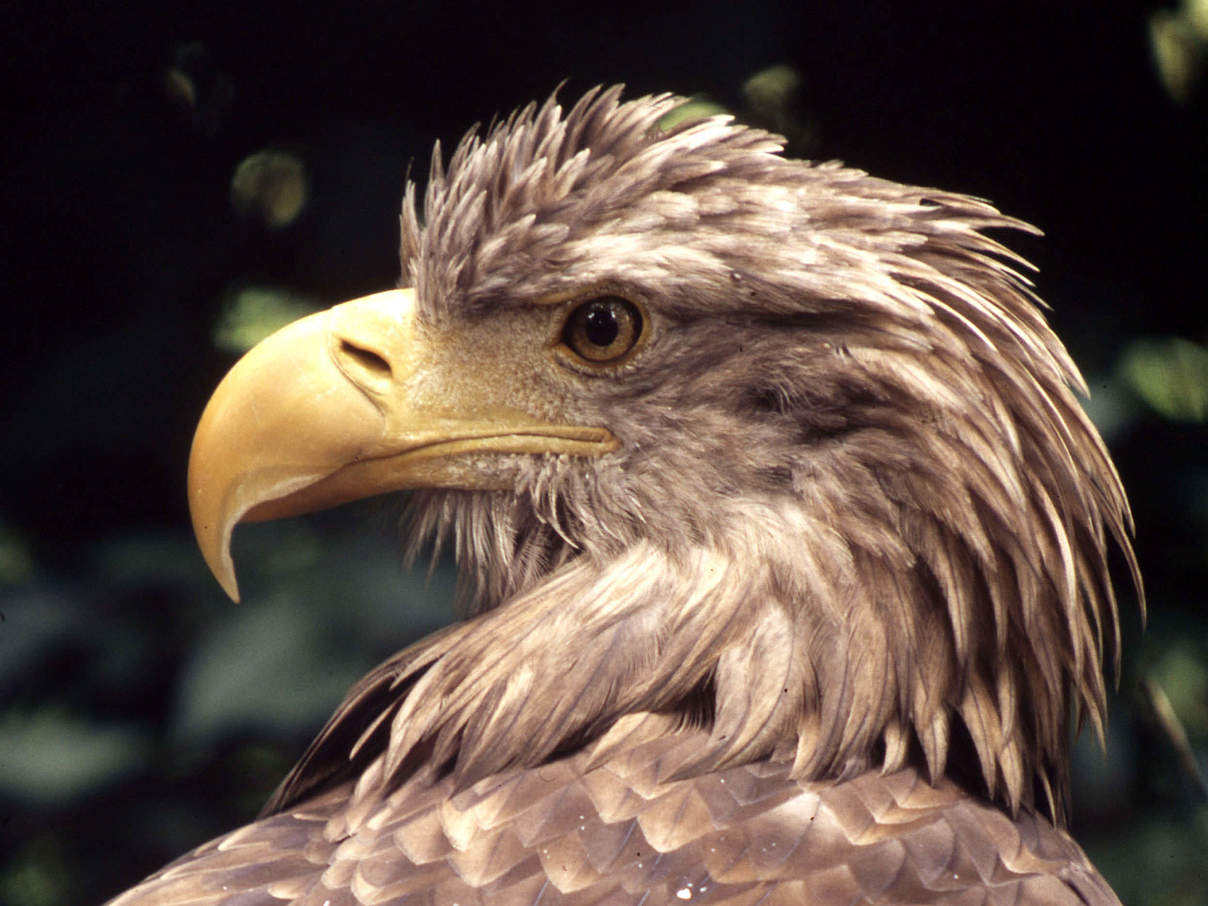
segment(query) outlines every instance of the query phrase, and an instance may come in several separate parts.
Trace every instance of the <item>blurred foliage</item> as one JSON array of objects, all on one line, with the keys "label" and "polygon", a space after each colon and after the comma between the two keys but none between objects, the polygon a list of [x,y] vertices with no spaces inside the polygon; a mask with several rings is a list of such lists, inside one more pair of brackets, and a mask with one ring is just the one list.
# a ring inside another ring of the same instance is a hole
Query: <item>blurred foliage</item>
[{"label": "blurred foliage", "polygon": [[46,708],[20,718],[9,712],[0,719],[0,762],[5,768],[0,774],[0,795],[34,804],[52,803],[57,799],[78,797],[114,780],[147,759],[149,754],[147,741],[140,729],[95,723],[80,716]]},{"label": "blurred foliage", "polygon": [[667,113],[659,120],[658,125],[664,131],[669,130],[684,122],[689,122],[715,116],[723,115],[732,116],[731,112],[720,104],[704,96],[695,96],[678,105]]},{"label": "blurred foliage", "polygon": [[7,112],[0,237],[12,266],[6,282],[5,429],[0,531],[0,904],[64,906],[98,902],[202,841],[250,819],[352,682],[374,663],[450,618],[453,570],[442,562],[430,581],[400,566],[397,500],[364,504],[298,521],[240,528],[234,541],[245,604],[226,602],[192,545],[181,487],[190,434],[206,397],[236,355],[286,322],[329,303],[389,286],[397,275],[397,211],[408,160],[423,160],[431,144],[573,80],[563,99],[590,85],[628,79],[632,91],[700,92],[675,117],[727,113],[787,135],[793,154],[844,159],[878,174],[991,196],[1050,235],[1023,249],[1045,265],[1039,283],[1059,331],[1089,375],[1091,414],[1107,438],[1131,493],[1150,614],[1143,638],[1132,598],[1122,600],[1125,657],[1102,752],[1084,737],[1075,748],[1074,834],[1130,905],[1191,906],[1208,902],[1208,814],[1198,780],[1208,769],[1208,374],[1202,282],[1208,203],[1203,93],[1208,0],[1129,14],[1025,5],[783,4],[756,2],[663,10],[648,3],[586,23],[543,4],[496,5],[483,20],[449,4],[327,7],[317,22],[300,6],[76,5],[69,15],[31,3],[14,7],[5,82],[24,88]]},{"label": "blurred foliage", "polygon": [[1161,341],[1141,339],[1133,341],[1126,349],[1121,360],[1121,370],[1127,383],[1137,395],[1162,416],[1169,419],[1191,421],[1203,421],[1208,415],[1208,348],[1183,339],[1175,338]]},{"label": "blurred foliage", "polygon": [[288,291],[269,287],[243,286],[230,293],[213,333],[214,345],[225,352],[241,354],[285,325],[317,310],[320,306],[312,301]]},{"label": "blurred foliage", "polygon": [[[5,598],[0,687],[6,691],[0,714],[0,828],[6,839],[0,870],[0,901],[9,906],[55,906],[98,901],[95,890],[116,890],[209,836],[252,817],[351,684],[380,659],[447,622],[453,591],[452,570],[442,563],[430,578],[403,572],[397,545],[398,501],[347,508],[310,521],[240,528],[233,547],[247,601],[237,607],[226,601],[182,532],[105,538],[92,548],[87,572],[74,581],[32,580]],[[110,859],[112,821],[121,828],[122,859]]]},{"label": "blurred foliage", "polygon": [[305,168],[297,157],[286,152],[271,149],[254,152],[239,163],[232,178],[231,199],[234,210],[245,216],[256,216],[267,228],[278,229],[288,226],[298,217],[307,201],[308,189]]},{"label": "blurred foliage", "polygon": [[1208,65],[1208,0],[1183,0],[1178,10],[1164,9],[1154,12],[1149,19],[1150,41],[1158,73],[1166,89],[1173,99],[1180,102],[1189,102],[1201,88]]},{"label": "blurred foliage", "polygon": [[18,535],[6,526],[0,523],[0,588],[24,583],[32,579],[32,563],[28,547]]},{"label": "blurred foliage", "polygon": [[229,75],[222,71],[206,46],[200,42],[194,41],[177,45],[172,52],[172,62],[162,71],[161,86],[165,95],[187,118],[193,128],[203,135],[214,136],[221,130],[227,117],[231,114],[235,100],[234,84]]},{"label": "blurred foliage", "polygon": [[787,64],[779,64],[759,71],[742,82],[740,89],[740,101],[733,110],[705,94],[694,95],[665,115],[659,122],[660,129],[669,129],[682,122],[720,115],[728,115],[750,125],[757,126],[785,136],[790,154],[806,158],[816,150],[816,137],[803,110],[802,99],[802,76],[796,68]]},{"label": "blurred foliage", "polygon": [[1201,737],[1208,735],[1208,662],[1203,644],[1196,646],[1184,640],[1161,652],[1149,675],[1164,690],[1170,690],[1167,698],[1172,712],[1180,717],[1180,722],[1187,730]]},{"label": "blurred foliage", "polygon": [[742,92],[755,112],[769,117],[786,115],[797,103],[801,87],[801,75],[793,66],[781,64],[760,71],[748,78],[742,85]]},{"label": "blurred foliage", "polygon": [[743,119],[785,136],[793,154],[807,158],[816,152],[818,138],[804,113],[802,75],[793,65],[779,64],[759,71],[745,80],[741,88],[746,107]]}]

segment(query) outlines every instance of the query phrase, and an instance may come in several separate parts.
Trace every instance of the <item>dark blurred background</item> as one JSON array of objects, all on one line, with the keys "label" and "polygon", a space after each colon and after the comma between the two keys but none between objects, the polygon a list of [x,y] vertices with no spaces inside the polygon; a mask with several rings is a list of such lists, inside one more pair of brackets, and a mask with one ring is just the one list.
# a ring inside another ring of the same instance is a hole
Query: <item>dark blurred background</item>
[{"label": "dark blurred background", "polygon": [[1208,303],[1204,289],[1208,193],[1207,3],[933,2],[609,4],[377,2],[309,7],[293,3],[70,3],[6,4],[0,223],[4,324],[0,337],[4,436],[0,458],[0,903],[22,906],[98,903],[187,848],[250,818],[352,681],[373,663],[451,617],[451,567],[405,572],[398,549],[399,500],[378,501],[279,525],[241,529],[235,548],[245,603],[226,601],[193,548],[182,486],[191,431],[209,393],[243,347],[285,319],[395,282],[399,201],[408,167],[422,178],[434,138],[449,146],[469,127],[549,94],[563,79],[568,102],[592,84],[625,81],[631,94],[671,89],[787,134],[797,155],[838,159],[887,177],[983,195],[1047,234],[1008,240],[1040,266],[1038,285],[1093,391],[1088,406],[1111,445],[1133,500],[1151,615],[1143,637],[1134,597],[1123,594],[1125,657],[1105,754],[1085,740],[1076,753],[1075,832],[1127,903],[1208,904],[1208,818],[1202,773],[1208,764]]}]

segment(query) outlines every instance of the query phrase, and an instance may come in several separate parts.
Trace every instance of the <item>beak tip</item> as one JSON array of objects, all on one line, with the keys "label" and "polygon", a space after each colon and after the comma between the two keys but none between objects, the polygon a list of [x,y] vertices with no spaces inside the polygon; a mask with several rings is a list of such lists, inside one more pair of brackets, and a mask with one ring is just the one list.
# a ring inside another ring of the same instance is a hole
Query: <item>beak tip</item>
[{"label": "beak tip", "polygon": [[233,566],[228,555],[226,558],[227,562],[220,570],[213,570],[214,575],[223,590],[234,603],[240,603],[240,594]]},{"label": "beak tip", "polygon": [[233,522],[225,520],[218,520],[219,529],[216,525],[205,524],[202,520],[195,520],[194,525],[195,536],[204,560],[211,573],[228,596],[237,604],[240,599],[239,591],[230,546]]}]

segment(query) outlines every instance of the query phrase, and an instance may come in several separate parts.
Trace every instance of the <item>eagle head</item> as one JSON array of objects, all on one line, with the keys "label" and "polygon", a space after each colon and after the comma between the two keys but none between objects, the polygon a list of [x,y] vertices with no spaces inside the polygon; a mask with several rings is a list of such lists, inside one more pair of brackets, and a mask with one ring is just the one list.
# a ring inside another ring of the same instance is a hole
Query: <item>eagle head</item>
[{"label": "eagle head", "polygon": [[552,97],[462,141],[446,166],[436,151],[421,212],[411,184],[401,212],[401,288],[344,304],[294,324],[247,354],[220,387],[199,425],[190,465],[190,498],[201,548],[226,589],[236,592],[228,542],[237,521],[289,515],[368,495],[409,488],[414,542],[452,543],[471,591],[473,616],[392,667],[392,689],[411,689],[361,742],[387,754],[382,771],[403,771],[420,748],[466,783],[511,766],[532,764],[655,719],[707,729],[695,771],[769,758],[791,761],[794,777],[817,779],[917,764],[935,777],[954,772],[1011,809],[1036,802],[1060,820],[1071,722],[1086,713],[1098,727],[1105,709],[1103,659],[1116,657],[1119,624],[1106,560],[1114,540],[1136,577],[1126,499],[1103,443],[1074,396],[1085,386],[1011,253],[986,231],[1029,228],[976,198],[872,178],[856,169],[784,159],[781,138],[716,117],[664,128],[661,122],[682,100],[667,94],[624,102],[617,88],[591,91],[566,113]]}]

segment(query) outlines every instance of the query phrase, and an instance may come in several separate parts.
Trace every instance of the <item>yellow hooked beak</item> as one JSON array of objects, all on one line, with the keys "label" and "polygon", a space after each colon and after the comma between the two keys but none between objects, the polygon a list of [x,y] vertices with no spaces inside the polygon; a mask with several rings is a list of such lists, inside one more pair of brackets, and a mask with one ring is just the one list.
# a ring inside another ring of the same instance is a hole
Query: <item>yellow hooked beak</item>
[{"label": "yellow hooked beak", "polygon": [[548,424],[484,395],[482,380],[451,381],[436,394],[417,363],[433,361],[441,353],[414,328],[414,290],[402,288],[357,299],[291,323],[250,350],[223,379],[205,409],[193,440],[188,470],[188,495],[194,531],[206,562],[226,592],[238,601],[238,590],[229,545],[235,524],[296,515],[387,492],[422,487],[487,489],[505,486],[469,454],[489,453],[594,455],[616,449],[616,440],[606,428]]}]

